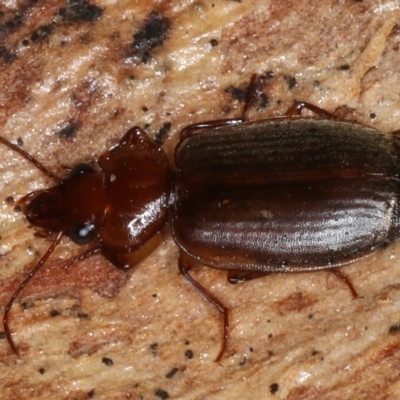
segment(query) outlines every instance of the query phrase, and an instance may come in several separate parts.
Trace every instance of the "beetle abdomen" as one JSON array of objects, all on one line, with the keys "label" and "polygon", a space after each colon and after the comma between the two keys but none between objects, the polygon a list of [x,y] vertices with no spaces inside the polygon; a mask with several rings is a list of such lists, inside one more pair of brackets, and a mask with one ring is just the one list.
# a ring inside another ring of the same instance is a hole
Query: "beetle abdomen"
[{"label": "beetle abdomen", "polygon": [[244,270],[279,271],[302,270],[338,266],[355,260],[395,240],[398,235],[398,191],[397,138],[361,126],[339,122],[298,119],[300,120],[268,121],[257,125],[247,124],[226,130],[222,128],[192,136],[181,143],[176,159],[179,170],[176,191],[175,215],[180,215],[173,219],[173,233],[178,244],[189,254],[203,263],[216,268]]}]

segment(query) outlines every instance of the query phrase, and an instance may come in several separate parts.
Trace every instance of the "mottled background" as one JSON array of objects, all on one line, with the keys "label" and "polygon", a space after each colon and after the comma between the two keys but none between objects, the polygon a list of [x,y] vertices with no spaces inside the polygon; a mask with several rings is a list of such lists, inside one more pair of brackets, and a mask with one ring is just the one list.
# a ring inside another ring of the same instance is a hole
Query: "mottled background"
[{"label": "mottled background", "polygon": [[[303,0],[182,1],[76,0],[2,0],[0,7],[0,134],[21,146],[62,177],[71,165],[92,160],[116,142],[130,126],[139,125],[162,146],[171,160],[181,129],[192,122],[241,116],[247,87],[254,73],[259,75],[248,117],[254,120],[283,114],[294,100],[306,100],[350,120],[373,126],[387,133],[400,128],[400,6],[398,0],[329,0],[318,2]],[[161,245],[147,260],[128,273],[119,271],[98,255],[65,270],[62,265],[83,250],[65,239],[47,264],[19,298],[11,313],[11,326],[22,357],[12,354],[3,334],[0,341],[0,398],[5,399],[336,399],[400,399],[400,290],[399,245],[394,245],[344,269],[361,296],[354,300],[346,287],[328,272],[271,276],[234,286],[227,284],[225,273],[204,267],[196,269],[195,276],[231,309],[230,342],[225,356],[220,363],[213,362],[221,345],[221,322],[218,313],[197,294],[177,272],[177,250],[166,227]],[[21,213],[15,211],[16,201],[25,194],[53,183],[14,152],[0,146],[0,303],[3,307],[12,292],[49,245],[50,238],[36,237]]]}]

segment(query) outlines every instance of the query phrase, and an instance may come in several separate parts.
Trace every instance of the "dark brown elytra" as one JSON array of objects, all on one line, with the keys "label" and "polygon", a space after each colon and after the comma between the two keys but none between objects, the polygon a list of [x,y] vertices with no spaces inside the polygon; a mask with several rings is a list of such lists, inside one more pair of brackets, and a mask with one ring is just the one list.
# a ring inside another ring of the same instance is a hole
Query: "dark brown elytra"
[{"label": "dark brown elytra", "polygon": [[[295,103],[284,117],[244,123],[244,118],[212,121],[188,126],[181,133],[181,139],[175,150],[175,162],[177,170],[173,172],[162,149],[150,140],[142,129],[134,127],[127,132],[118,144],[100,156],[97,169],[85,164],[77,165],[66,179],[60,179],[22,149],[0,137],[0,142],[21,154],[57,182],[56,186],[28,194],[19,203],[27,219],[32,225],[57,234],[49,248],[16,290],[6,305],[3,320],[6,337],[13,351],[19,354],[12,338],[8,318],[11,307],[23,289],[48,259],[65,234],[78,244],[92,243],[92,247],[75,261],[99,252],[118,268],[127,269],[140,262],[158,246],[160,233],[166,222],[170,222],[173,237],[180,250],[179,271],[223,317],[223,343],[215,360],[221,360],[228,343],[229,319],[228,308],[190,275],[190,269],[197,263],[227,271],[231,284],[275,273],[328,270],[334,273],[346,283],[356,298],[357,294],[349,280],[336,269],[363,257],[397,240],[400,236],[398,203],[400,138],[358,124],[335,120],[332,114],[308,103]],[[300,115],[304,107],[324,118],[305,118]]]}]

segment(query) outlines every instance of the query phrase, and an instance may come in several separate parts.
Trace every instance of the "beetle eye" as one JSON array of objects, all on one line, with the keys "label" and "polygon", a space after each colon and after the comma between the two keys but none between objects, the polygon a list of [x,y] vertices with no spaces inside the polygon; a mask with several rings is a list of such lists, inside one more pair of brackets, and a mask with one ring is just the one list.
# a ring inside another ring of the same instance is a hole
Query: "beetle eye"
[{"label": "beetle eye", "polygon": [[92,241],[95,237],[95,226],[92,224],[88,223],[84,223],[82,224],[77,224],[71,228],[71,229],[68,235],[71,239],[73,241],[77,244],[83,245],[88,243]]},{"label": "beetle eye", "polygon": [[85,163],[81,163],[79,164],[78,164],[72,168],[69,174],[69,177],[73,177],[84,174],[95,172],[95,169],[89,164]]}]

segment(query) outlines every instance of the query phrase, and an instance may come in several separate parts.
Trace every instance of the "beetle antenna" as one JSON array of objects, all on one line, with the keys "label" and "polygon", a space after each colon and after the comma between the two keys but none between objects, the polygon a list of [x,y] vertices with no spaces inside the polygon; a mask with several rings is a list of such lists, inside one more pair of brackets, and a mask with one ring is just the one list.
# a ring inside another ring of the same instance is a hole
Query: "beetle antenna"
[{"label": "beetle antenna", "polygon": [[14,144],[4,138],[0,136],[0,143],[4,144],[5,145],[12,150],[18,153],[49,177],[58,183],[59,183],[63,180],[54,174],[49,170],[40,162],[32,156],[30,154]]},{"label": "beetle antenna", "polygon": [[3,316],[3,323],[5,335],[8,342],[13,352],[17,355],[19,355],[18,350],[12,338],[11,331],[9,325],[9,313],[15,301],[19,295],[26,286],[37,273],[53,252],[59,243],[64,233],[63,231],[60,231],[55,239],[42,257],[37,264],[33,267],[29,273],[14,292],[6,305],[5,310]]}]

